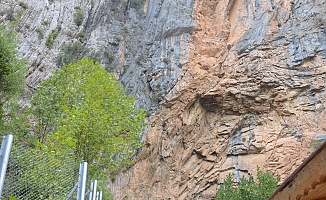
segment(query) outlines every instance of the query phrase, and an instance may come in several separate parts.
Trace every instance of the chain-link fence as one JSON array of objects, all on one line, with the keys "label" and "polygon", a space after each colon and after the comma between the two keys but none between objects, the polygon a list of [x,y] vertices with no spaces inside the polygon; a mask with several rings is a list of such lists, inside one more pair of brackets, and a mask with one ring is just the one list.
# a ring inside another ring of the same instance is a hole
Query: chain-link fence
[{"label": "chain-link fence", "polygon": [[[11,149],[9,161],[8,163],[2,191],[1,199],[10,200],[14,199],[31,200],[59,200],[68,199],[75,200],[77,196],[77,186],[79,175],[79,164],[75,160],[73,154],[62,156],[53,156],[53,154],[48,154],[40,150],[36,150],[31,148],[23,142],[16,142],[14,141]],[[89,190],[88,195],[91,194],[90,190],[87,188],[91,188],[90,176],[86,176],[84,189]],[[94,200],[99,198],[95,197]]]},{"label": "chain-link fence", "polygon": [[64,199],[77,182],[78,172],[78,167],[72,157],[56,158],[55,159],[41,151],[36,151],[31,149],[27,146],[17,142],[13,142],[12,148],[6,174],[2,196],[6,198],[12,196],[18,199],[29,199],[33,200],[38,199],[51,199],[55,200]]}]

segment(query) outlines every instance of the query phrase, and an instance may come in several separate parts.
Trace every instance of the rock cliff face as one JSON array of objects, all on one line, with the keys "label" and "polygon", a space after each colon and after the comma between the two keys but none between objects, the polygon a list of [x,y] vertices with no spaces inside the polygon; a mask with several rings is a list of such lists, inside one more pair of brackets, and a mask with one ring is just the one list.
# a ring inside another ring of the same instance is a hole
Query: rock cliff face
[{"label": "rock cliff face", "polygon": [[135,165],[116,178],[111,186],[117,199],[212,199],[215,195],[218,184],[231,172],[236,180],[249,173],[255,174],[257,165],[284,178],[297,167],[312,150],[313,141],[325,136],[325,49],[325,33],[324,28],[325,16],[322,11],[326,5],[324,1],[219,1],[197,0],[194,5],[193,16],[195,23],[188,45],[189,53],[187,62],[182,69],[182,73],[173,88],[169,90],[160,103],[161,109],[151,116],[145,136],[145,145]]},{"label": "rock cliff face", "polygon": [[[102,0],[86,1],[75,0],[59,1],[41,1],[25,0],[29,7],[25,10],[14,1],[1,2],[0,11],[0,19],[9,24],[10,8],[21,19],[15,29],[19,31],[22,39],[19,49],[22,56],[28,58],[29,73],[27,77],[27,83],[32,89],[43,79],[47,78],[55,68],[54,59],[63,45],[78,39],[75,35],[83,31],[86,36],[83,41],[85,45],[101,53],[101,61],[108,69],[113,70],[130,93],[134,94],[138,101],[139,106],[146,108],[150,114],[144,136],[144,146],[134,165],[122,172],[111,182],[109,186],[116,199],[213,199],[218,186],[228,173],[233,173],[235,180],[249,173],[256,174],[256,165],[277,175],[283,179],[293,171],[313,149],[312,145],[325,138],[326,134],[325,112],[326,34],[325,30],[326,20],[326,0],[287,0],[281,1],[263,0],[229,1],[207,0],[152,0],[106,1]],[[73,21],[76,6],[84,11],[85,19],[79,27]],[[60,30],[52,48],[47,48],[44,43],[53,29]],[[44,29],[44,38],[39,38],[38,28]]]}]

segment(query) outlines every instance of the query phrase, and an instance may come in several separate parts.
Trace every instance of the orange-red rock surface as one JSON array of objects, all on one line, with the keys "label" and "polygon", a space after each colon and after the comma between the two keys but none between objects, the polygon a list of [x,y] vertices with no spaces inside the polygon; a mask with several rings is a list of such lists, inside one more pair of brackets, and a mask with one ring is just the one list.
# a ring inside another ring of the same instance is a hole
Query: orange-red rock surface
[{"label": "orange-red rock surface", "polygon": [[[18,51],[27,59],[28,73],[26,77],[26,85],[32,90],[44,79],[48,78],[57,68],[55,61],[63,46],[79,40],[82,44],[101,54],[101,63],[114,72],[129,92],[136,97],[138,105],[147,109],[149,114],[148,124],[144,134],[144,145],[134,165],[120,173],[109,186],[116,199],[213,199],[220,184],[228,173],[232,173],[235,181],[249,173],[255,174],[257,165],[261,168],[281,176],[282,180],[298,167],[320,141],[326,138],[325,94],[326,54],[326,0],[153,0],[109,1],[105,0],[85,1],[78,0],[62,1],[45,1],[25,0],[30,8],[22,10],[17,1],[10,0],[0,2],[0,19],[10,25],[7,13],[13,8],[17,17],[20,13],[18,25],[16,29],[21,39]],[[85,17],[81,26],[77,26],[74,22],[75,7],[84,10]],[[49,35],[54,29],[60,32],[51,49],[45,45]],[[37,30],[43,30],[44,35],[43,39]],[[141,12],[143,3],[146,14]],[[76,36],[85,35],[82,39]]]},{"label": "orange-red rock surface", "polygon": [[196,0],[193,16],[195,24],[188,47],[189,51],[188,61],[182,68],[182,73],[174,87],[169,90],[161,104],[161,108],[150,117],[144,137],[145,144],[134,165],[123,172],[114,179],[110,187],[116,199],[213,199],[218,186],[228,173],[233,173],[235,180],[249,173],[256,174],[256,166],[281,176],[281,181],[297,168],[313,149],[311,145],[326,134],[325,101],[325,83],[326,63],[323,58],[325,45],[324,15],[322,10],[326,9],[326,2],[321,0],[311,1],[280,1],[258,0],[254,1],[218,0]]}]

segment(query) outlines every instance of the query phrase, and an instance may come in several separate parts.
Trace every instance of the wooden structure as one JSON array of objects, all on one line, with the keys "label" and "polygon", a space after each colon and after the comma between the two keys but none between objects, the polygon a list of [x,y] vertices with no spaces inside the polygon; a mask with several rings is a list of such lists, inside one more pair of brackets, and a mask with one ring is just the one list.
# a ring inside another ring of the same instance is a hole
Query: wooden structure
[{"label": "wooden structure", "polygon": [[283,184],[279,186],[276,190],[269,198],[269,200],[326,200],[326,140],[322,145],[311,154],[284,182]]}]

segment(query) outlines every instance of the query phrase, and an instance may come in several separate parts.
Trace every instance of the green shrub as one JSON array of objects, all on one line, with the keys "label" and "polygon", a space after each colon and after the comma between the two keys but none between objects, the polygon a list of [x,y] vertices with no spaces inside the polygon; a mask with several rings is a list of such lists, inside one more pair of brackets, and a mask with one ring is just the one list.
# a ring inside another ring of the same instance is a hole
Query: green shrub
[{"label": "green shrub", "polygon": [[248,72],[249,71],[249,67],[247,65],[245,68],[245,72]]},{"label": "green shrub", "polygon": [[24,9],[28,9],[28,4],[24,2],[19,2],[19,5]]},{"label": "green shrub", "polygon": [[44,35],[44,31],[40,28],[38,28],[35,30],[38,34],[39,39],[43,39]]},{"label": "green shrub", "polygon": [[78,27],[79,26],[82,24],[82,23],[84,19],[84,12],[80,9],[76,9],[74,16],[74,21]]},{"label": "green shrub", "polygon": [[3,105],[11,99],[21,93],[21,88],[24,82],[25,65],[25,61],[18,59],[17,55],[18,55],[17,49],[16,49],[18,41],[16,35],[13,31],[8,31],[4,25],[0,24],[0,131],[4,127],[2,126],[4,114],[3,109]]},{"label": "green shrub", "polygon": [[56,61],[57,66],[62,67],[67,64],[70,63],[74,63],[81,59],[81,58],[86,57],[90,58],[94,60],[99,61],[100,60],[100,56],[99,53],[95,53],[91,51],[92,50],[83,45],[79,42],[74,42],[63,47],[60,54],[57,56]]},{"label": "green shrub", "polygon": [[157,164],[155,164],[151,166],[150,169],[151,174],[154,174],[158,167]]},{"label": "green shrub", "polygon": [[44,21],[43,20],[42,25],[46,26],[50,23],[48,21]]},{"label": "green shrub", "polygon": [[310,147],[314,149],[316,149],[326,140],[312,140],[310,144]]},{"label": "green shrub", "polygon": [[169,62],[167,58],[164,58],[163,61],[164,64],[165,62],[166,66]]},{"label": "green shrub", "polygon": [[11,25],[14,26],[18,26],[19,22],[19,18],[17,17],[16,16],[15,20],[11,21]]},{"label": "green shrub", "polygon": [[241,178],[239,183],[235,187],[231,174],[228,174],[226,179],[224,180],[224,184],[220,186],[217,192],[217,196],[216,196],[215,200],[266,200],[275,190],[280,179],[279,177],[275,178],[271,173],[266,173],[262,171],[257,167],[257,181],[255,182],[251,174],[247,180],[245,177]]},{"label": "green shrub", "polygon": [[7,14],[6,19],[7,19],[11,21],[15,20],[14,14],[14,10],[15,9],[11,8],[7,11]]},{"label": "green shrub", "polygon": [[66,64],[71,63],[75,63],[75,62],[83,57],[85,57],[90,51],[90,50],[79,42],[74,42],[63,47],[61,51],[61,52],[56,59],[56,62],[57,66],[62,67]]},{"label": "green shrub", "polygon": [[83,43],[86,39],[86,35],[85,31],[83,31],[79,32],[77,35],[76,33],[76,38],[80,40],[79,41]]},{"label": "green shrub", "polygon": [[55,30],[52,30],[48,37],[46,42],[45,45],[49,48],[51,48],[53,45],[55,40],[59,33],[58,30],[54,29]]},{"label": "green shrub", "polygon": [[104,52],[104,56],[108,59],[109,63],[112,63],[113,62],[115,58],[115,54],[111,51],[109,49],[105,51]]},{"label": "green shrub", "polygon": [[122,34],[125,38],[129,33],[129,28],[128,27],[124,25],[121,29],[122,33]]},{"label": "green shrub", "polygon": [[227,48],[229,51],[232,47],[232,45],[231,44],[227,44]]},{"label": "green shrub", "polygon": [[140,10],[144,7],[145,3],[145,0],[134,0],[130,2],[130,7],[135,9],[136,10]]}]

